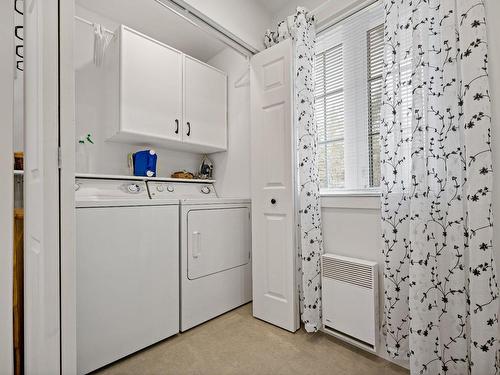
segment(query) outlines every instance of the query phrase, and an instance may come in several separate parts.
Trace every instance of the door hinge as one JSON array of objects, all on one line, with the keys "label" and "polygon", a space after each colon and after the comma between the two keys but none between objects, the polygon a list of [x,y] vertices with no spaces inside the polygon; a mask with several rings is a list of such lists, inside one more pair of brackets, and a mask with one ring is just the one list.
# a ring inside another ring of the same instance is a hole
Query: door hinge
[{"label": "door hinge", "polygon": [[58,147],[58,168],[61,169],[62,167],[62,151],[60,147]]}]

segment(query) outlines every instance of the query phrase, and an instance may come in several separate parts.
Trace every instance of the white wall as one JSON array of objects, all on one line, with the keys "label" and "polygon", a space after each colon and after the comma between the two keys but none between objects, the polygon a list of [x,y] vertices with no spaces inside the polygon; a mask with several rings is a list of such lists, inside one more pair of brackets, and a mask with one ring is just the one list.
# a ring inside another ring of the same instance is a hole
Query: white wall
[{"label": "white wall", "polygon": [[14,90],[14,116],[13,139],[14,140],[13,147],[14,151],[24,151],[24,128],[23,95],[24,77],[23,72],[16,69],[15,71]]},{"label": "white wall", "polygon": [[[93,29],[88,25],[75,20],[75,75],[76,97],[76,134],[75,147],[79,137],[91,133],[95,144],[87,146],[90,162],[90,167],[88,172],[104,174],[129,174],[127,159],[129,153],[144,149],[152,148],[156,150],[158,155],[158,176],[170,176],[172,172],[179,170],[197,171],[201,160],[201,155],[192,153],[169,150],[146,145],[142,146],[137,146],[105,141],[105,102],[103,97],[104,89],[104,69],[96,66],[92,63],[93,49]],[[118,23],[80,7],[76,7],[76,14],[86,19],[103,24],[106,28],[114,30],[118,27]],[[75,172],[82,172],[80,169]]]},{"label": "white wall", "polygon": [[326,2],[325,0],[290,0],[286,5],[278,11],[272,15],[272,27],[276,27],[278,23],[290,15],[293,14],[298,6],[307,8],[310,12],[322,4]]},{"label": "white wall", "polygon": [[248,73],[248,63],[245,58],[230,48],[226,49],[211,59],[208,63],[224,71],[228,74],[228,152],[217,153],[210,156],[215,164],[215,171],[214,176],[217,181],[216,188],[219,194],[226,197],[242,197],[246,198],[250,197],[250,88],[247,84],[247,86],[235,88],[235,83],[243,74]]},{"label": "white wall", "polygon": [[264,31],[271,26],[271,14],[256,1],[244,0],[183,0],[188,4],[199,11],[230,32],[250,45],[258,50],[264,49],[263,40]]}]

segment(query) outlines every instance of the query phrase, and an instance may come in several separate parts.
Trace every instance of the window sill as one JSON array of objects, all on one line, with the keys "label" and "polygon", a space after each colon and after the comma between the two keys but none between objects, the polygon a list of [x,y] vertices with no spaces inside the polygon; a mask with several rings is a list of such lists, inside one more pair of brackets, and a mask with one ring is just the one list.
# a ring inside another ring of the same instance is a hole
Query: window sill
[{"label": "window sill", "polygon": [[374,190],[348,190],[344,191],[340,190],[326,190],[320,191],[320,196],[323,197],[379,197],[381,196],[381,192],[377,189],[372,189]]},{"label": "window sill", "polygon": [[355,192],[325,192],[321,193],[321,208],[350,209],[380,210],[380,192],[376,191],[359,191]]}]

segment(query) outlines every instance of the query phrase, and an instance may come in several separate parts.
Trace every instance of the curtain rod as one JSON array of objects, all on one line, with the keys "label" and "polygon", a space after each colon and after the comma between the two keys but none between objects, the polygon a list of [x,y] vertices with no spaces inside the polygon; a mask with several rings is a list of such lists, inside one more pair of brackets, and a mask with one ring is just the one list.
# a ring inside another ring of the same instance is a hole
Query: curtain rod
[{"label": "curtain rod", "polygon": [[[94,26],[94,23],[81,17],[75,15],[74,18],[74,19],[86,24],[90,26]],[[116,34],[112,31],[106,28],[103,28],[104,31],[112,35],[114,35]]]},{"label": "curtain rod", "polygon": [[[335,26],[349,17],[352,16],[381,1],[382,0],[363,0],[352,5],[345,7],[331,16],[326,19],[323,24],[321,22],[317,27],[317,35],[319,35],[331,28]],[[316,17],[329,2],[319,6],[311,11]]]}]

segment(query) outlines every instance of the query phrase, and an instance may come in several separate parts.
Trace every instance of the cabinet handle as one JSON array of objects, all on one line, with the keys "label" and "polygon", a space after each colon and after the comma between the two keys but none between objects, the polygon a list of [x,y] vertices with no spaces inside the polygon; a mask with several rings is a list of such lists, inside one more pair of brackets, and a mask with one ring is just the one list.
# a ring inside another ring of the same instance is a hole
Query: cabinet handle
[{"label": "cabinet handle", "polygon": [[179,120],[177,119],[175,119],[176,127],[175,134],[178,134],[179,132]]},{"label": "cabinet handle", "polygon": [[191,131],[191,127],[190,122],[187,122],[188,129],[187,134],[187,136],[190,136]]}]

